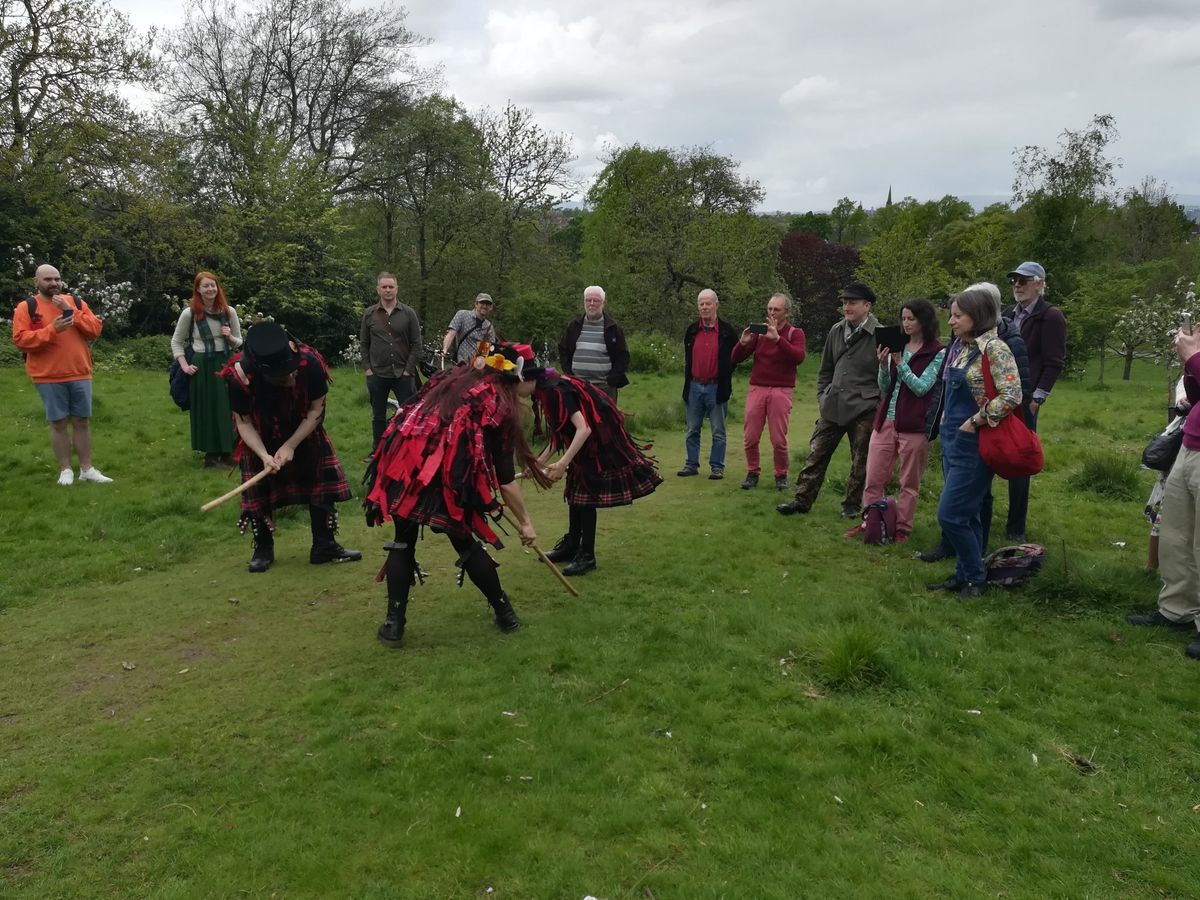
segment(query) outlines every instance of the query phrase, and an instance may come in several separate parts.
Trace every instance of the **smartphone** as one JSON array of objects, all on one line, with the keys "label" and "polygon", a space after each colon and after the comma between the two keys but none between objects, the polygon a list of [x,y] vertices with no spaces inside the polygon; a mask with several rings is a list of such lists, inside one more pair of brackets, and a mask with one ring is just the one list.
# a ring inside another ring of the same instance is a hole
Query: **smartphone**
[{"label": "smartphone", "polygon": [[61,317],[64,318],[71,318],[74,313],[74,306],[69,306],[66,310],[62,312]]},{"label": "smartphone", "polygon": [[756,324],[750,324],[747,329],[751,334],[764,335],[768,332],[768,326],[765,324],[754,323]]},{"label": "smartphone", "polygon": [[1185,312],[1180,315],[1180,330],[1184,333],[1190,335],[1193,333],[1193,321],[1191,313]]}]

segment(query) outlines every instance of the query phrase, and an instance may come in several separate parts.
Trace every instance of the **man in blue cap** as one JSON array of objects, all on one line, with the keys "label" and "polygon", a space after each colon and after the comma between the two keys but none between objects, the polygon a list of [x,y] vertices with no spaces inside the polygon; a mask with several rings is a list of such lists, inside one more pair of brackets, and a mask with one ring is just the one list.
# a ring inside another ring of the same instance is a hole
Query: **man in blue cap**
[{"label": "man in blue cap", "polygon": [[[1063,312],[1045,299],[1046,273],[1041,264],[1027,260],[1008,274],[1016,303],[1004,313],[1004,317],[1018,328],[1027,347],[1031,382],[1033,386],[1032,396],[1026,395],[1023,402],[1024,417],[1030,429],[1036,431],[1039,414],[1065,364],[1067,326]],[[1009,508],[1006,531],[1011,543],[1024,543],[1029,492],[1029,478],[1009,480]]]}]

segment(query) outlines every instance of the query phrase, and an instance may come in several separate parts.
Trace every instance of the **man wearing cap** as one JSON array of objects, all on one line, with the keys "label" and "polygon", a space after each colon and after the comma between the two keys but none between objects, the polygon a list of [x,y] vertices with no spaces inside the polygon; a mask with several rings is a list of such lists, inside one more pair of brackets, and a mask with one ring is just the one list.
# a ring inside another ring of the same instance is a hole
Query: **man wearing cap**
[{"label": "man wearing cap", "polygon": [[239,459],[243,483],[267,469],[271,474],[241,493],[240,530],[251,529],[255,546],[247,569],[252,573],[264,572],[274,563],[274,510],[286,505],[308,505],[312,538],[310,564],[358,561],[362,553],[344,548],[336,542],[337,517],[335,503],[351,499],[351,492],[330,440],[323,427],[329,376],[324,360],[315,349],[293,341],[280,325],[265,321],[250,328],[241,352],[233,357],[219,375],[227,381],[239,441],[234,455]]},{"label": "man wearing cap", "polygon": [[833,324],[825,342],[818,377],[818,400],[820,415],[810,441],[810,453],[799,476],[794,500],[777,506],[777,511],[785,515],[809,512],[824,481],[828,464],[843,436],[848,436],[851,450],[851,467],[842,504],[841,516],[854,519],[860,516],[867,456],[874,414],[879,399],[877,350],[874,332],[879,323],[871,312],[876,297],[869,287],[859,282],[851,282],[841,291],[844,321]]},{"label": "man wearing cap", "polygon": [[[1064,366],[1065,361],[1067,325],[1063,313],[1045,299],[1046,272],[1038,262],[1026,261],[1008,274],[1016,303],[1004,313],[1004,318],[1016,325],[1027,348],[1031,382],[1033,386],[1032,397],[1025,395],[1023,405],[1025,420],[1030,429],[1036,431],[1039,414]],[[1008,480],[1009,507],[1006,531],[1010,542],[1022,544],[1025,540],[1030,478]]]},{"label": "man wearing cap", "polygon": [[59,271],[51,265],[40,265],[34,275],[35,294],[17,305],[13,313],[12,332],[14,344],[25,353],[25,367],[41,399],[50,428],[51,448],[59,467],[58,486],[71,486],[76,479],[71,464],[72,448],[79,459],[79,481],[100,484],[111,483],[112,479],[102,474],[92,463],[90,420],[92,413],[92,359],[88,343],[101,335],[102,323],[81,299],[60,292],[62,285]]},{"label": "man wearing cap", "polygon": [[442,345],[443,356],[449,356],[453,364],[470,362],[475,353],[480,342],[485,341],[494,346],[499,342],[494,324],[488,318],[494,307],[493,297],[486,293],[479,293],[474,300],[474,308],[459,310],[452,319]]},{"label": "man wearing cap", "polygon": [[397,300],[397,280],[391,273],[381,272],[377,277],[377,302],[366,309],[360,325],[360,350],[372,413],[373,447],[377,444],[386,426],[389,393],[402,405],[417,391],[416,374],[420,360],[422,341],[420,324],[415,310]]},{"label": "man wearing cap", "polygon": [[584,289],[584,312],[569,323],[558,344],[559,361],[563,372],[594,384],[616,402],[619,388],[628,385],[627,371],[630,359],[623,330],[605,310],[606,298],[604,289],[596,284]]},{"label": "man wearing cap", "polygon": [[731,355],[739,337],[733,326],[718,317],[719,298],[714,290],[704,289],[697,296],[698,320],[688,325],[683,338],[684,354],[684,376],[683,397],[686,409],[685,464],[676,475],[685,477],[698,474],[700,454],[700,442],[703,420],[708,417],[711,431],[710,480],[718,480],[724,477],[726,446],[726,424],[733,366]]}]

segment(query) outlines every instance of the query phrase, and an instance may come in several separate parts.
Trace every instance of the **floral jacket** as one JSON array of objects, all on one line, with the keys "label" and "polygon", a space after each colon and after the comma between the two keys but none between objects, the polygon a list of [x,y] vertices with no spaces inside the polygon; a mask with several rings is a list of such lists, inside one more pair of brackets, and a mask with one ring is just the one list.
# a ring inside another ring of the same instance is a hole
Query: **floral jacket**
[{"label": "floral jacket", "polygon": [[[989,426],[994,426],[1022,403],[1022,392],[1018,368],[1012,353],[1006,343],[998,337],[994,328],[976,338],[973,345],[956,342],[957,350],[947,364],[953,368],[966,368],[966,381]],[[986,397],[982,367],[982,353],[987,354],[994,383],[998,393],[990,402]]]}]

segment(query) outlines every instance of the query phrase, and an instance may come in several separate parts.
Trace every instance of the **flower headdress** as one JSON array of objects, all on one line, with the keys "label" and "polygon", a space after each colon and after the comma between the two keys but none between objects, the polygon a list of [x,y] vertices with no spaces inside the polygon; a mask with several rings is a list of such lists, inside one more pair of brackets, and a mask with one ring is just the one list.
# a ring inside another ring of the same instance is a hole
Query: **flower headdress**
[{"label": "flower headdress", "polygon": [[529,344],[503,344],[495,348],[488,341],[480,341],[477,352],[471,363],[479,371],[491,370],[502,376],[511,378],[517,381],[522,381],[529,377],[537,377],[544,369],[537,365],[534,352]]}]

